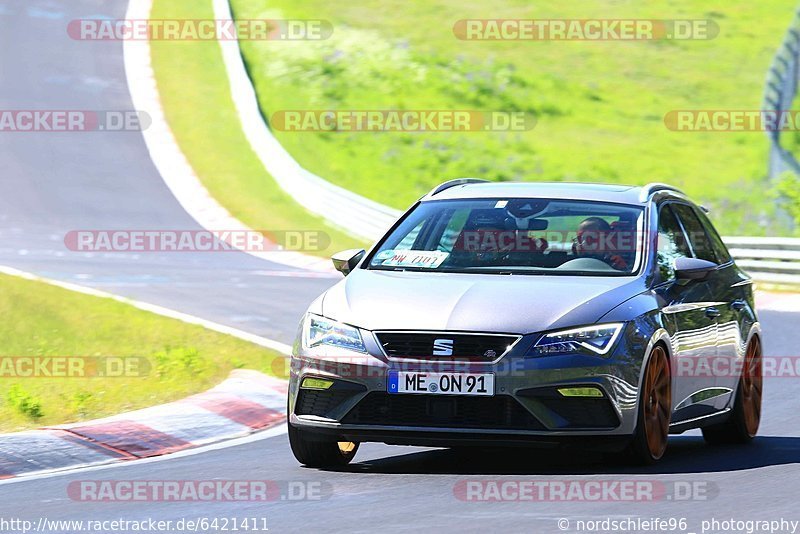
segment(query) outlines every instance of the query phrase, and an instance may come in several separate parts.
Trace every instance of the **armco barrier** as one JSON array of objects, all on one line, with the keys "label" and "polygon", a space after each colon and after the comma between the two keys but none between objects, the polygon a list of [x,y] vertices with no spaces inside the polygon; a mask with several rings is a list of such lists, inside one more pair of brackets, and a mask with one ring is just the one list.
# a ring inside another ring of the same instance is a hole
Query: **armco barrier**
[{"label": "armco barrier", "polygon": [[758,281],[780,284],[793,284],[800,285],[800,238],[741,237],[726,237],[723,238],[736,262],[740,267]]},{"label": "armco barrier", "polygon": [[[312,213],[320,216],[354,236],[372,241],[378,239],[403,212],[386,206],[338,186],[306,170],[284,149],[273,135],[263,118],[252,82],[247,72],[237,40],[219,40],[228,77],[232,96],[245,136],[264,167],[280,186],[300,205]],[[214,17],[221,20],[229,20],[233,18],[228,0],[213,0]]]}]

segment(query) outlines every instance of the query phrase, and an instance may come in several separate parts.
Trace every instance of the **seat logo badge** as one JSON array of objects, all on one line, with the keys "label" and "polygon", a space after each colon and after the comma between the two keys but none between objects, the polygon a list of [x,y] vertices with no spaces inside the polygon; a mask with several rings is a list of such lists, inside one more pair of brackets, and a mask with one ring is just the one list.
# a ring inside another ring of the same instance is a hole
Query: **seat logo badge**
[{"label": "seat logo badge", "polygon": [[454,341],[451,339],[435,339],[433,345],[433,356],[453,356],[453,347]]}]

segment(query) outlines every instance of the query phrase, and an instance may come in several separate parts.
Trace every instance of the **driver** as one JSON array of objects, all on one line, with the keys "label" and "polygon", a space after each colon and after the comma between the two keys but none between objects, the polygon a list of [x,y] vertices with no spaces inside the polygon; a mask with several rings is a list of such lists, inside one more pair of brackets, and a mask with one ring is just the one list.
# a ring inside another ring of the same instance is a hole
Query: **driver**
[{"label": "driver", "polygon": [[615,269],[620,270],[627,270],[628,266],[626,261],[618,254],[613,254],[612,247],[609,247],[610,240],[609,237],[613,230],[607,221],[600,217],[593,216],[587,218],[580,223],[577,230],[577,236],[574,242],[574,250],[576,255],[580,257],[588,257],[598,259],[605,262]]}]

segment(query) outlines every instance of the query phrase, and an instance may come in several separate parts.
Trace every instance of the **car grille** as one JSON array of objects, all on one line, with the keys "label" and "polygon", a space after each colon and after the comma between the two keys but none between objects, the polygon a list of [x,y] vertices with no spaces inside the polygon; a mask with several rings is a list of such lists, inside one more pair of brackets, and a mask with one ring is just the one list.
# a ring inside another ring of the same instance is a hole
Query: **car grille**
[{"label": "car grille", "polygon": [[348,424],[364,424],[396,426],[497,429],[514,430],[540,430],[545,429],[542,424],[513,398],[506,395],[499,395],[492,397],[473,397],[426,395],[422,394],[400,395],[377,392],[373,392],[369,394],[346,415],[342,422]]},{"label": "car grille", "polygon": [[426,360],[491,362],[496,360],[508,351],[509,347],[518,340],[519,336],[506,335],[462,334],[443,332],[377,332],[376,336],[387,357]]}]

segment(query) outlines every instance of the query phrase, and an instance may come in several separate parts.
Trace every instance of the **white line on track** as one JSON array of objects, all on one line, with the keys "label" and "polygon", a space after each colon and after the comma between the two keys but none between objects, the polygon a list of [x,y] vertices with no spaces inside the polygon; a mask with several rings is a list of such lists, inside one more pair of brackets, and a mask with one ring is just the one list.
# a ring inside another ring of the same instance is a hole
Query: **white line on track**
[{"label": "white line on track", "polygon": [[[151,62],[150,41],[123,40],[123,57],[127,81],[134,109],[145,111],[150,115],[152,122],[142,133],[150,158],[167,186],[183,208],[198,224],[209,230],[252,231],[247,226],[233,216],[214,199],[198,178],[186,157],[181,150],[164,114]],[[333,268],[329,260],[292,251],[277,251],[259,252],[240,249],[244,253],[275,263],[313,271],[332,272]],[[141,20],[149,18],[152,7],[152,0],[130,0],[126,14],[126,20]]]},{"label": "white line on track", "polygon": [[[403,212],[379,203],[332,183],[302,167],[272,134],[262,115],[254,87],[246,69],[237,40],[219,41],[231,94],[243,132],[253,151],[260,160],[263,166],[276,183],[300,205],[309,211],[320,216],[354,236],[375,240],[381,237],[384,233]],[[233,20],[229,0],[212,0],[215,19]]]},{"label": "white line on track", "polygon": [[120,296],[100,290],[68,282],[47,278],[11,267],[0,265],[0,273],[8,275],[45,283],[65,289],[92,296],[110,299],[133,306],[139,309],[184,322],[201,326],[210,330],[229,335],[281,353],[285,355],[290,355],[292,350],[291,346],[281,342],[256,335],[248,332],[157,305]]}]

